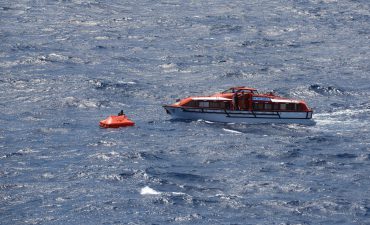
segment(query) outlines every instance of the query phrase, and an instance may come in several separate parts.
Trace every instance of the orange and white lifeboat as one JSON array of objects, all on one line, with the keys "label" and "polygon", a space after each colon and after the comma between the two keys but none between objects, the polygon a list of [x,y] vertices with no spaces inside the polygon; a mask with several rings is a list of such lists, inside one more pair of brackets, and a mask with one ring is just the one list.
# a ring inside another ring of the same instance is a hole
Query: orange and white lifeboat
[{"label": "orange and white lifeboat", "polygon": [[210,121],[232,123],[244,123],[248,124],[269,123],[286,123],[309,124],[314,124],[312,117],[313,112],[303,100],[299,100],[284,98],[271,93],[259,94],[256,89],[245,87],[233,87],[223,92],[214,94],[210,96],[200,96],[184,98],[173,104],[163,106],[168,114],[177,119],[185,119],[196,120],[200,119]]}]

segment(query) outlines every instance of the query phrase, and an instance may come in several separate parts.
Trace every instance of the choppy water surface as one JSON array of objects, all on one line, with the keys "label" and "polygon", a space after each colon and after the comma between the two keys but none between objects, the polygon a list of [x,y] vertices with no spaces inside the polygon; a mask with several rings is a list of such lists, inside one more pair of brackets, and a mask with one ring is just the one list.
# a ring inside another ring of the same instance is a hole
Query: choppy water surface
[{"label": "choppy water surface", "polygon": [[[10,1],[0,2],[0,212],[1,224],[300,224],[370,224],[370,146],[369,142],[370,84],[370,2],[363,0],[195,1]],[[205,121],[171,121],[160,105],[191,95],[210,94],[235,85],[246,85],[265,91],[275,90],[280,95],[306,100],[315,110],[316,126],[278,125],[245,125],[209,123]],[[99,129],[98,121],[122,109],[138,124],[134,127],[123,129]]]}]

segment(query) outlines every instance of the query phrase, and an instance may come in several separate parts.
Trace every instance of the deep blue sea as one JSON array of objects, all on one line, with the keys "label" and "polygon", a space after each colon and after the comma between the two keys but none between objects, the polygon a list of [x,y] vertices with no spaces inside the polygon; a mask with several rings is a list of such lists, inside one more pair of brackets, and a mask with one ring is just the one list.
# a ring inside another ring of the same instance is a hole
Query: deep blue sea
[{"label": "deep blue sea", "polygon": [[[29,224],[249,224],[370,224],[370,0],[165,0],[113,1],[92,0],[2,0],[0,4],[0,224],[8,225]],[[263,91],[273,91],[282,96],[305,100],[314,110],[315,126],[265,124],[259,125],[226,124],[203,121],[173,121],[161,106],[188,96],[213,94],[232,86],[249,86]],[[99,121],[112,114],[117,114],[121,109],[136,123],[136,127],[113,129],[98,128]]]}]

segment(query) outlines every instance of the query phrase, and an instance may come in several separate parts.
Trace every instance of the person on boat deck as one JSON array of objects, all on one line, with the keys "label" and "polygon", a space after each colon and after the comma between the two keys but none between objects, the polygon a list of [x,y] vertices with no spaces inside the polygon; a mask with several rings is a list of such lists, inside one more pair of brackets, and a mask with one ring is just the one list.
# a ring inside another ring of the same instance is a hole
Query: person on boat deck
[{"label": "person on boat deck", "polygon": [[125,116],[124,112],[123,111],[122,109],[118,114],[118,116]]},{"label": "person on boat deck", "polygon": [[233,102],[234,110],[239,110],[238,98],[238,94],[236,91],[233,95]]},{"label": "person on boat deck", "polygon": [[230,103],[231,102],[225,102],[225,111],[227,109],[228,110],[232,109]]}]

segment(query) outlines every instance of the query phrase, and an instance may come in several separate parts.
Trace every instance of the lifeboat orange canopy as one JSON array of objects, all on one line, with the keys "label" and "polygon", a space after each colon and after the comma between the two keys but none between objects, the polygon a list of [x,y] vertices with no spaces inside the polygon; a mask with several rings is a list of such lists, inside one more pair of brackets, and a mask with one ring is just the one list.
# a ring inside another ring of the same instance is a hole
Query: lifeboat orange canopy
[{"label": "lifeboat orange canopy", "polygon": [[104,128],[116,128],[130,126],[134,126],[135,124],[134,122],[129,119],[128,118],[126,115],[122,115],[114,116],[116,115],[112,115],[110,116],[104,120],[100,121],[100,126]]}]

